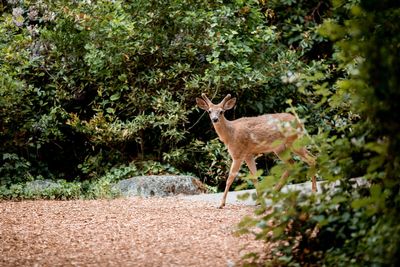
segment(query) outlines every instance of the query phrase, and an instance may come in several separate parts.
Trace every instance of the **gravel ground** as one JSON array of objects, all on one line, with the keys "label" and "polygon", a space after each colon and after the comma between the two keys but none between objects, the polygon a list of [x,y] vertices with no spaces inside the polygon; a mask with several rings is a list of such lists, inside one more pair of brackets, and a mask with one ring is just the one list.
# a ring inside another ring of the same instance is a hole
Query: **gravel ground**
[{"label": "gravel ground", "polygon": [[186,200],[178,197],[166,198],[130,198],[110,200],[45,201],[0,202],[0,266],[235,266],[245,253],[265,250],[264,244],[250,236],[237,236],[233,234],[236,225],[246,214],[251,214],[254,207],[239,205],[228,205],[222,210],[207,202]]}]

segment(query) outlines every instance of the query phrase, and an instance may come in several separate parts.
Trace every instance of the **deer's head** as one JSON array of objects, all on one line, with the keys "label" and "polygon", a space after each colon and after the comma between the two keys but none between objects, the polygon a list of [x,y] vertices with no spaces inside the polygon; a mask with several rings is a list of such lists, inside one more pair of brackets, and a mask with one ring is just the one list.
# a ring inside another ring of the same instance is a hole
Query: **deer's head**
[{"label": "deer's head", "polygon": [[231,98],[231,95],[229,94],[218,104],[213,104],[207,97],[203,92],[202,96],[202,100],[201,98],[196,98],[196,102],[199,108],[200,108],[208,112],[211,120],[214,123],[218,123],[226,110],[232,109],[235,106],[236,102],[236,98]]}]

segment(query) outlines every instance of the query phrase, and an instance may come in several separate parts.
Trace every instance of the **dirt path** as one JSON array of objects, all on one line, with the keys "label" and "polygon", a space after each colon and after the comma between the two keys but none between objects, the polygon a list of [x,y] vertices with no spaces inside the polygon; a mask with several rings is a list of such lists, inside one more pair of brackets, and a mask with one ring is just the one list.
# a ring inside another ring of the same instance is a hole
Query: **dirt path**
[{"label": "dirt path", "polygon": [[45,201],[0,202],[0,266],[233,266],[245,253],[262,250],[263,244],[249,236],[236,237],[233,233],[235,226],[244,215],[252,213],[253,207],[236,205],[229,205],[223,210],[216,209],[215,205],[205,202],[184,200],[177,197],[169,198],[136,198],[109,200]]}]

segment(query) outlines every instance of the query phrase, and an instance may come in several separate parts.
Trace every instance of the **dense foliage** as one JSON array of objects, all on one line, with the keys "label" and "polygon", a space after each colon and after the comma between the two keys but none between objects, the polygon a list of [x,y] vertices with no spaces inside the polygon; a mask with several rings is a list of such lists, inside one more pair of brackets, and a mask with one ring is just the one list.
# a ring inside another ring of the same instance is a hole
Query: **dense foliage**
[{"label": "dense foliage", "polygon": [[[332,86],[336,88],[334,95],[329,93],[330,109],[339,112],[347,111],[357,115],[353,123],[343,127],[334,135],[333,131],[315,136],[314,140],[320,147],[319,162],[319,173],[324,179],[341,182],[335,189],[327,187],[322,194],[308,197],[298,193],[276,194],[264,188],[264,195],[272,199],[275,205],[269,210],[264,201],[256,213],[258,217],[245,219],[242,223],[242,231],[247,232],[254,226],[259,229],[254,232],[257,237],[276,244],[268,262],[272,266],[282,265],[299,266],[398,266],[400,259],[400,225],[398,221],[398,213],[400,208],[399,145],[399,107],[400,25],[398,21],[400,13],[400,5],[389,1],[370,1],[366,0],[347,3],[335,1],[333,17],[325,21],[319,30],[322,35],[330,38],[334,43],[335,52],[331,57],[337,64],[337,71],[344,74]],[[363,186],[355,186],[355,180],[350,178],[358,176]]]},{"label": "dense foliage", "polygon": [[[266,265],[396,266],[399,260],[400,229],[396,216],[399,209],[400,124],[397,117],[399,113],[399,68],[400,8],[396,1],[359,0],[311,1],[291,0],[233,0],[193,1],[189,0],[81,1],[36,1],[2,0],[0,6],[0,195],[4,198],[75,198],[80,196],[103,197],[113,194],[110,186],[113,181],[137,174],[192,173],[215,188],[223,184],[230,164],[226,149],[217,139],[208,118],[195,105],[194,99],[204,92],[218,101],[228,93],[238,97],[238,106],[226,116],[233,118],[271,112],[292,111],[305,120],[309,135],[294,145],[307,145],[318,158],[317,171],[299,162],[291,167],[291,180],[303,180],[315,172],[324,180],[341,182],[337,188],[309,197],[296,193],[277,193],[270,190],[283,170],[282,163],[270,169],[260,186],[261,196],[271,199],[275,204],[271,210],[262,197],[254,218],[246,218],[241,225],[242,232],[253,231],[257,238],[273,243]],[[56,180],[58,185],[43,192],[33,192],[25,183],[40,179]],[[353,188],[353,177],[359,177],[368,184],[361,188]],[[262,168],[267,168],[277,159],[266,157],[259,162]],[[249,255],[257,263],[258,255]]]},{"label": "dense foliage", "polygon": [[[241,100],[233,117],[283,111],[287,108],[286,99],[292,98],[296,107],[302,107],[301,116],[308,113],[313,104],[305,92],[299,92],[295,84],[301,72],[311,74],[322,67],[318,62],[311,66],[306,65],[313,57],[305,57],[322,38],[315,36],[315,27],[325,6],[315,1],[300,5],[290,14],[276,13],[267,2],[261,1],[118,1],[2,1],[0,24],[1,39],[0,44],[1,126],[1,185],[8,186],[14,183],[45,178],[73,181],[96,180],[113,167],[134,162],[139,168],[148,160],[173,166],[182,172],[193,173],[211,185],[220,185],[225,178],[229,164],[226,151],[216,136],[208,120],[195,106],[194,98],[204,92],[218,99],[230,92]],[[294,6],[294,2],[276,1],[272,7],[281,10],[285,5]],[[311,7],[315,9],[312,14],[306,14]]]}]

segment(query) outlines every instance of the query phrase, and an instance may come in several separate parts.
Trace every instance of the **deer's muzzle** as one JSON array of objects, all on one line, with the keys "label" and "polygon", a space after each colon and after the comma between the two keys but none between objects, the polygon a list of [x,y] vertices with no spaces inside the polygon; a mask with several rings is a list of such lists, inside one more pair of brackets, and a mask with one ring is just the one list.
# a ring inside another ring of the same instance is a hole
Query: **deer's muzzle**
[{"label": "deer's muzzle", "polygon": [[213,123],[217,123],[219,119],[218,117],[215,117],[211,118],[211,119]]}]

